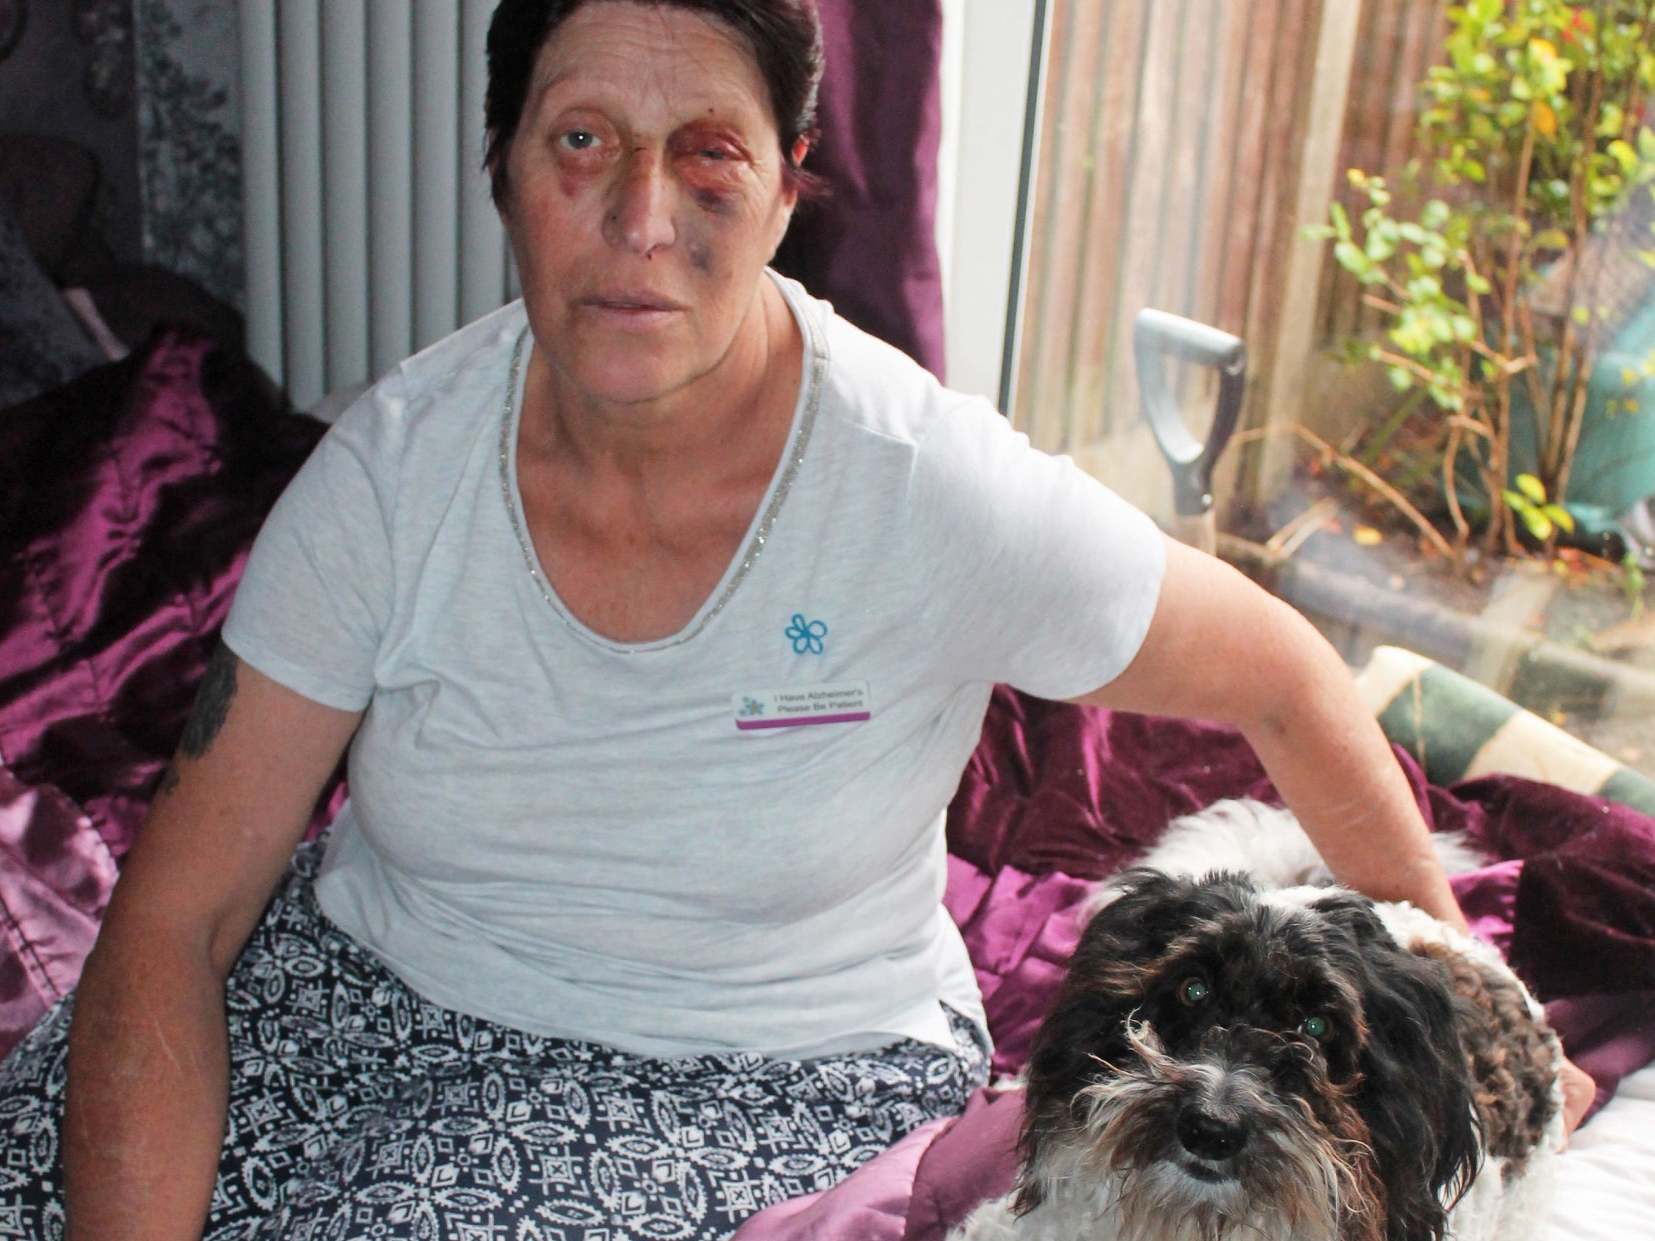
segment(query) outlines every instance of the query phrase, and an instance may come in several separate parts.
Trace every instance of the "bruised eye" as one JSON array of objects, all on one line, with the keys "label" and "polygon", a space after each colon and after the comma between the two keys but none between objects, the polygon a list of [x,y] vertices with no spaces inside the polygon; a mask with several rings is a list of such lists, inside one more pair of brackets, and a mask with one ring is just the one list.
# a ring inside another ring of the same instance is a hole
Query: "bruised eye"
[{"label": "bruised eye", "polygon": [[1191,977],[1180,984],[1177,993],[1181,1001],[1187,1005],[1197,1005],[1207,998],[1210,993],[1210,987],[1203,979]]},{"label": "bruised eye", "polygon": [[677,157],[705,164],[718,165],[720,172],[728,171],[732,166],[745,161],[748,156],[743,145],[716,127],[696,125],[674,136],[672,150]]},{"label": "bruised eye", "polygon": [[1329,1021],[1323,1016],[1317,1014],[1304,1018],[1299,1027],[1300,1032],[1312,1039],[1319,1041],[1325,1039],[1329,1033],[1331,1028]]}]

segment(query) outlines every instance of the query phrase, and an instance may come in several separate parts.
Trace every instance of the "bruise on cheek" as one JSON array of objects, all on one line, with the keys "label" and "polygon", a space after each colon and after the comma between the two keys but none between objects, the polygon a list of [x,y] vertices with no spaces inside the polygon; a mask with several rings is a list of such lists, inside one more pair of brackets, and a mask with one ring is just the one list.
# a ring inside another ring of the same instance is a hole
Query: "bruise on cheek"
[{"label": "bruise on cheek", "polygon": [[692,198],[698,207],[710,214],[717,215],[729,215],[735,210],[734,195],[713,189],[692,186]]},{"label": "bruise on cheek", "polygon": [[713,252],[712,247],[705,238],[691,237],[686,244],[686,252],[693,267],[703,274],[712,275],[714,271]]},{"label": "bruise on cheek", "polygon": [[572,158],[560,154],[555,158],[556,180],[560,192],[566,199],[574,199],[588,190],[598,178],[603,169],[602,163],[596,160]]}]

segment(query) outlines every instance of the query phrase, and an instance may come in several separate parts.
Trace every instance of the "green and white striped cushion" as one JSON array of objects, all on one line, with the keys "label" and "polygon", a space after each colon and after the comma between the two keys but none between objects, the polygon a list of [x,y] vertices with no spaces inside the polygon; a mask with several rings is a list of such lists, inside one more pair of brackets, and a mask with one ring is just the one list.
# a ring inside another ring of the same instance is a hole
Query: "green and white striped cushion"
[{"label": "green and white striped cushion", "polygon": [[1379,646],[1357,678],[1358,687],[1389,738],[1412,753],[1433,783],[1441,785],[1496,772],[1544,781],[1577,792],[1611,799],[1655,815],[1655,782],[1469,678],[1401,647]]}]

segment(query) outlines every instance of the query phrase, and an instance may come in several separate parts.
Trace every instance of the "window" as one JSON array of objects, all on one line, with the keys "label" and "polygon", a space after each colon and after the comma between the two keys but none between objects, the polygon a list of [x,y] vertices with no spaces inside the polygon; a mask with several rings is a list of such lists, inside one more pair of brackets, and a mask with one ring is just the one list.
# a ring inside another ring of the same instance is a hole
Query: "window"
[{"label": "window", "polygon": [[[1134,315],[1150,306],[1213,325],[1245,341],[1249,365],[1243,427],[1225,454],[1216,487],[1222,552],[1308,613],[1356,666],[1380,644],[1406,646],[1488,684],[1631,766],[1655,776],[1655,604],[1638,557],[1639,505],[1655,492],[1655,21],[1635,0],[1349,0],[1047,0],[1033,15],[1044,52],[1032,120],[1032,175],[1022,217],[1009,417],[1041,447],[1065,453],[1165,523],[1173,517],[1169,473],[1143,420],[1131,339]],[[1168,375],[1191,432],[1203,435],[1216,397],[1217,373],[1181,365]],[[1001,101],[1027,89],[1028,74],[1005,71]],[[961,119],[961,168],[968,163],[969,118]],[[1488,447],[1510,430],[1508,461]],[[964,2],[967,41],[979,6]]]}]

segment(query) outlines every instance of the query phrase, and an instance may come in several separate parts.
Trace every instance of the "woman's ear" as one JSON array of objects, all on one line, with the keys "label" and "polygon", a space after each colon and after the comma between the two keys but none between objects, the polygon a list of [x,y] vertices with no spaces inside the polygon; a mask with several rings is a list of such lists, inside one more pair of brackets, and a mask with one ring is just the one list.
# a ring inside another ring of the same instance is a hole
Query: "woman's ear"
[{"label": "woman's ear", "polygon": [[[789,169],[795,170],[799,168],[811,147],[809,137],[801,136],[795,140],[790,153]],[[791,177],[783,175],[783,192],[786,198],[786,203],[789,220],[797,207],[799,197],[798,182]]]}]

